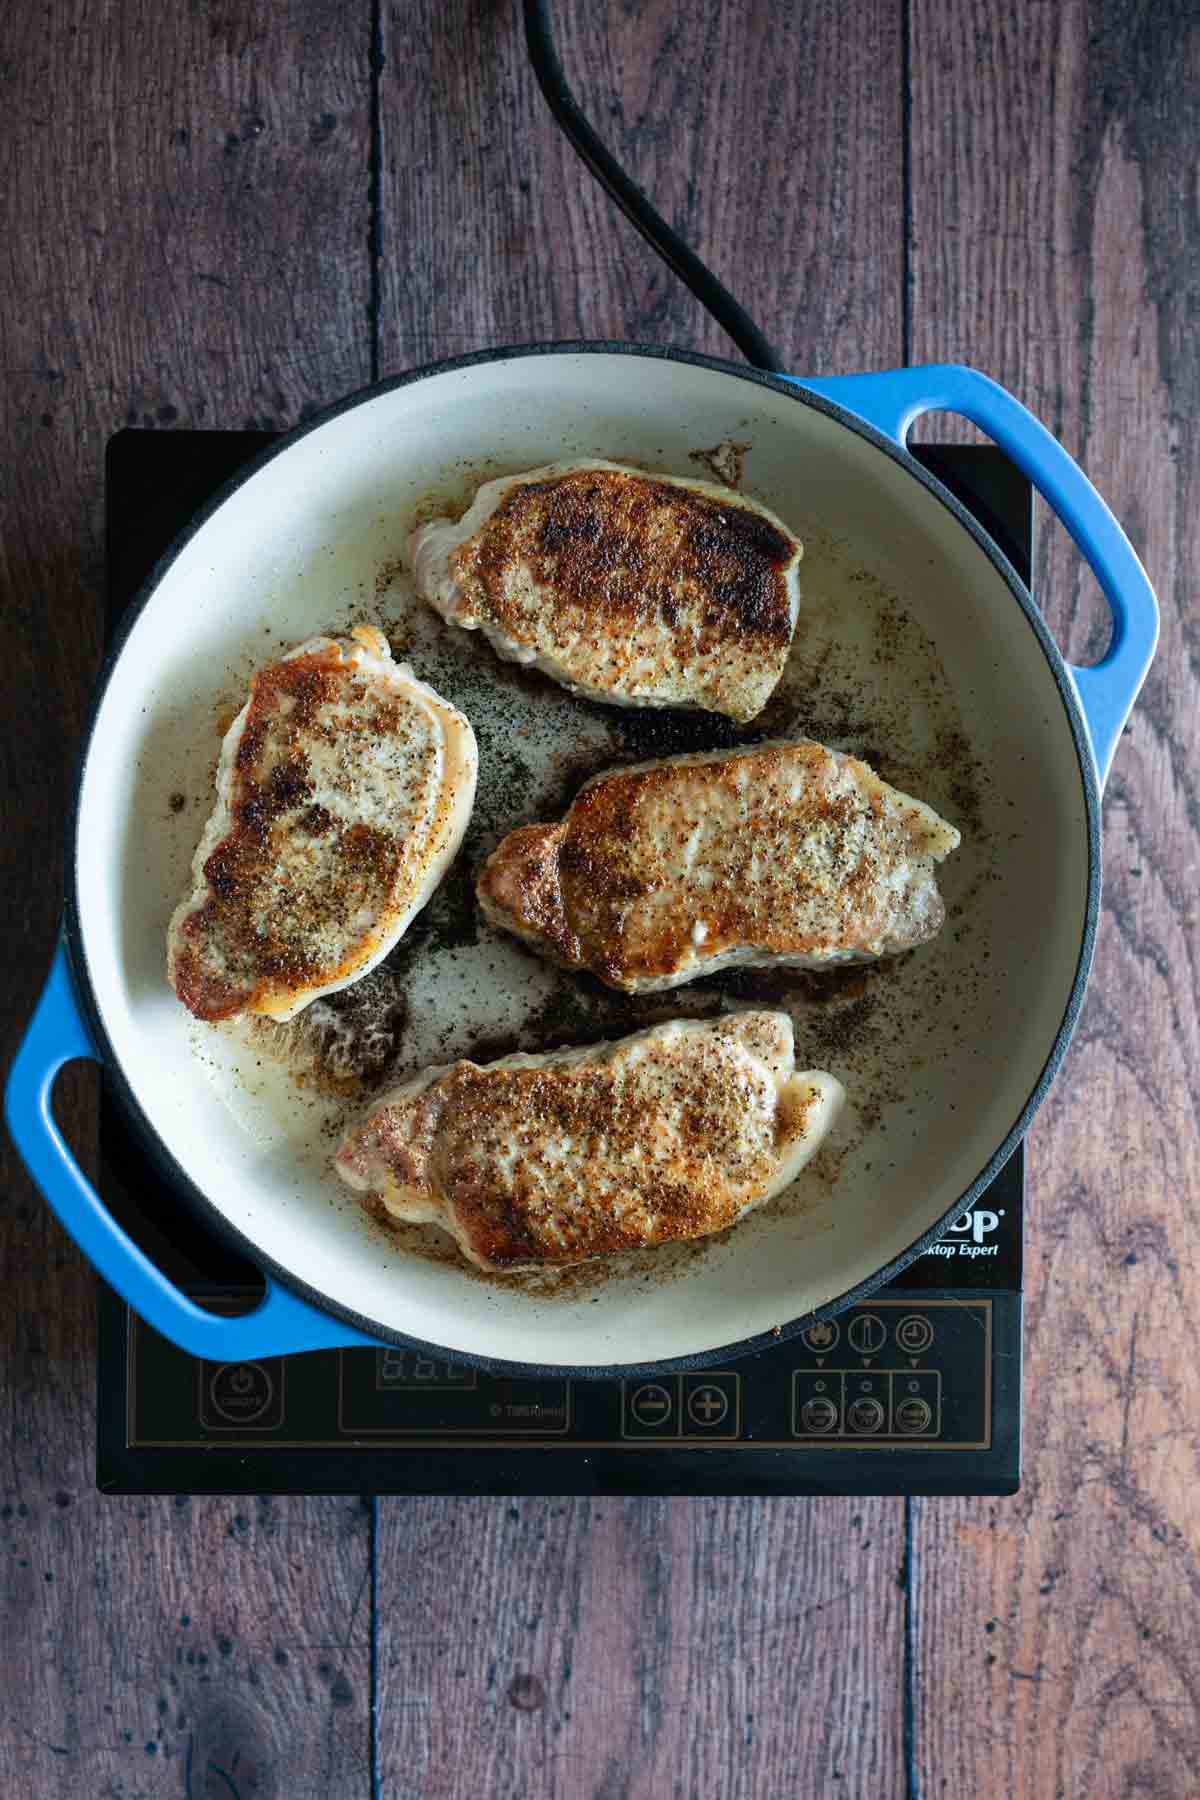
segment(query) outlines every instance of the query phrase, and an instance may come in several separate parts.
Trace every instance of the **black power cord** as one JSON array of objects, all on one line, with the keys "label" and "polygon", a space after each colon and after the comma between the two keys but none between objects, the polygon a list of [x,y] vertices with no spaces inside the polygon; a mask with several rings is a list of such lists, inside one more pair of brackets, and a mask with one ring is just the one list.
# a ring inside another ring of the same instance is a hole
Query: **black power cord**
[{"label": "black power cord", "polygon": [[582,113],[569,88],[553,42],[549,0],[524,0],[526,43],[534,73],[556,121],[581,159],[653,250],[663,259],[722,327],[753,366],[771,373],[785,373],[778,354],[739,303],[652,206],[646,195],[619,166]]}]

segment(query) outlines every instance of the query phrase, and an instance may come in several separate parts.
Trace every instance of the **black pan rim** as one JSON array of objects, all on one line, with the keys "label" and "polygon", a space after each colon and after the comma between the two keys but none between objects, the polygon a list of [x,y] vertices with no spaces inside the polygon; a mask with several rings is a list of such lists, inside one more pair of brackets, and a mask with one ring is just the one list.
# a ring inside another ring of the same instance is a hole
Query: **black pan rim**
[{"label": "black pan rim", "polygon": [[[111,1090],[144,1151],[163,1178],[223,1238],[269,1277],[322,1312],[382,1342],[422,1351],[442,1359],[506,1375],[593,1379],[694,1371],[757,1354],[866,1299],[910,1266],[987,1188],[1020,1143],[1055,1078],[1076,1028],[1094,953],[1101,901],[1101,790],[1081,706],[1065,662],[1024,584],[1006,557],[961,502],[900,444],[848,409],[789,380],[719,358],[671,347],[604,340],[556,340],[488,349],[434,362],[352,392],[281,436],[224,483],[166,549],[126,611],[102,665],[87,718],[68,814],[63,932],[81,1008],[106,1071]],[[482,1355],[415,1338],[360,1313],[286,1270],[227,1218],[166,1147],[146,1115],[117,1056],[97,1002],[83,939],[78,857],[82,788],[100,712],[114,671],[130,634],[164,577],[189,542],[236,491],[305,436],[360,405],[435,376],[528,357],[579,354],[631,356],[682,363],[730,376],[821,412],[876,447],[928,490],[966,531],[1010,591],[1047,662],[1070,726],[1085,802],[1088,874],[1080,950],[1064,1013],[1040,1075],[1016,1119],[980,1173],[926,1232],[875,1273],[817,1308],[748,1337],[683,1356],[649,1362],[594,1365],[529,1363]]]}]

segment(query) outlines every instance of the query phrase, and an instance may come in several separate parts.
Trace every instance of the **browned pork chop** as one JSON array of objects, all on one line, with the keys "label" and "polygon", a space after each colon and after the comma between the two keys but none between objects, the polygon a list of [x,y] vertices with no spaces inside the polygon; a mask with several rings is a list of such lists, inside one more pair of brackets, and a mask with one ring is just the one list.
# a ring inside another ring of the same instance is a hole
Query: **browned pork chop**
[{"label": "browned pork chop", "polygon": [[431,895],[458,849],[471,812],[478,761],[474,735],[468,720],[393,659],[381,633],[360,625],[348,639],[313,638],[253,675],[250,697],[224,738],[217,776],[217,800],[193,862],[193,890],[175,911],[168,932],[168,975],[180,1000],[199,1018],[213,1022],[246,1011],[286,1020],[318,996],[341,989],[368,972],[386,955]]},{"label": "browned pork chop", "polygon": [[794,1071],[792,1025],[786,1014],[749,1011],[711,1022],[673,1021],[615,1043],[542,1055],[514,1055],[482,1068],[468,1061],[429,1070],[388,1094],[349,1132],[336,1157],[337,1172],[355,1189],[375,1192],[398,1218],[436,1223],[454,1236],[464,1256],[482,1269],[507,1271],[573,1264],[607,1254],[720,1232],[790,1183],[822,1141],[844,1097],[839,1082],[821,1071]]},{"label": "browned pork chop", "polygon": [[528,826],[512,832],[489,858],[478,883],[478,898],[488,920],[520,936],[561,966],[588,969],[611,986],[631,992],[671,987],[732,964],[786,964],[814,968],[897,953],[934,936],[945,919],[933,865],[959,845],[959,833],[926,805],[886,785],[865,763],[806,740],[652,762],[600,775],[585,785],[561,824]]},{"label": "browned pork chop", "polygon": [[484,485],[460,523],[438,518],[415,532],[411,547],[418,591],[447,620],[467,630],[481,629],[501,657],[541,669],[575,693],[624,705],[698,707],[747,721],[762,709],[782,674],[797,619],[800,543],[768,509],[715,484],[655,475],[605,461],[550,466]]}]

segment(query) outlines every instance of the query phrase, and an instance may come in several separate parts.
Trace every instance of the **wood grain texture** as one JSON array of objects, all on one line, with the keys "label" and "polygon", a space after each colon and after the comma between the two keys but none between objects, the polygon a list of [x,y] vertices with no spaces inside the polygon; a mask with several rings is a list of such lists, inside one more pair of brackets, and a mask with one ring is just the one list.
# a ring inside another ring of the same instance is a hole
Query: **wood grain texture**
[{"label": "wood grain texture", "polygon": [[[1191,1795],[1197,1739],[1197,1259],[1192,1232],[1196,1178],[1197,567],[1200,261],[1194,177],[1200,37],[1191,0],[1030,0],[1016,9],[910,0],[911,222],[903,225],[901,9],[878,0],[860,6],[560,1],[563,61],[604,137],[800,369],[831,371],[953,356],[990,369],[1036,408],[1080,456],[1130,527],[1164,598],[1164,646],[1109,783],[1106,906],[1095,981],[1077,1045],[1031,1141],[1027,1481],[1015,1503],[915,1503],[913,1585],[905,1602],[903,1508],[896,1502],[384,1502],[378,1536],[378,1770],[383,1800],[498,1793],[605,1797],[909,1794],[903,1739],[905,1606],[913,1634],[916,1792],[1027,1796]],[[10,8],[0,26],[0,86],[10,138],[0,308],[7,407],[0,419],[0,584],[9,631],[0,682],[0,848],[10,948],[0,1054],[9,1056],[48,959],[59,907],[61,824],[84,703],[99,657],[101,446],[117,424],[283,424],[368,378],[374,293],[382,372],[474,347],[555,335],[616,335],[731,351],[560,143],[525,65],[512,0],[383,1],[377,218],[369,167],[370,8],[365,0],[224,0],[160,10],[136,0],[76,0],[49,12]],[[0,1142],[0,1263],[13,1304],[0,1322],[5,1414],[0,1530],[4,1562],[0,1795],[368,1796],[370,1792],[371,1516],[355,1501],[101,1501],[92,1493],[92,1282]],[[1054,526],[1042,525],[1038,586],[1061,641],[1081,657],[1102,643],[1102,610]],[[95,1152],[92,1082],[72,1071],[60,1107],[89,1164]]]},{"label": "wood grain texture", "polygon": [[430,1501],[383,1503],[380,1539],[380,1618],[389,1624],[379,1662],[380,1790],[386,1800],[455,1800],[462,1794],[517,1794],[550,1800],[688,1800],[701,1796],[868,1794],[891,1800],[903,1793],[899,1692],[902,1598],[895,1501],[597,1501],[500,1503]]},{"label": "wood grain texture", "polygon": [[[561,0],[555,9],[561,58],[582,105],[609,146],[662,212],[745,303],[799,373],[855,368],[899,359],[901,305],[900,17],[887,0],[866,0],[850,16],[833,0],[797,7],[646,0],[601,7]],[[527,66],[516,0],[409,0],[384,7],[386,67],[382,88],[383,247],[381,345],[385,373],[463,350],[551,337],[608,337],[670,343],[740,360],[728,340],[607,199],[559,135]]]},{"label": "wood grain texture", "polygon": [[[7,927],[1,1061],[6,1066],[50,959],[60,906],[63,820],[84,705],[99,662],[103,445],[127,419],[147,424],[286,422],[367,376],[366,4],[356,38],[345,8],[313,0],[162,8],[118,0],[46,8],[8,7],[0,24],[0,86],[7,132],[0,303],[6,405],[0,419],[0,582],[4,606],[0,861]],[[3,1389],[0,1794],[15,1795],[341,1796],[367,1790],[369,1691],[368,1518],[356,1503],[103,1501],[94,1493],[94,1283],[0,1138],[0,1266],[10,1304],[0,1320]],[[95,1094],[91,1076],[74,1070],[60,1087],[60,1113],[88,1168],[95,1168]]]},{"label": "wood grain texture", "polygon": [[[527,1502],[518,1507],[433,1500],[380,1502],[378,1762],[383,1800],[439,1800],[464,1793],[633,1800],[843,1792],[890,1800],[902,1793],[903,1510],[899,1502]],[[584,106],[616,154],[801,369],[886,365],[901,360],[900,47],[896,9],[875,2],[859,9],[641,5],[595,8],[575,0],[557,7],[563,59]],[[386,10],[388,64],[382,90],[384,226],[381,338],[384,371],[458,351],[543,337],[618,336],[737,354],[686,291],[658,264],[558,138],[523,58],[515,7],[423,4]]]},{"label": "wood grain texture", "polygon": [[[1196,1251],[1198,1019],[1196,871],[1200,820],[1196,605],[1200,571],[1200,359],[1195,331],[1200,289],[1194,146],[1200,125],[1200,18],[1193,4],[1030,4],[1016,10],[915,0],[913,13],[913,360],[960,356],[994,372],[1053,424],[1124,520],[1161,595],[1164,638],[1146,690],[1118,752],[1106,799],[1106,895],[1095,973],[1076,1045],[1030,1141],[1025,1488],[1013,1504],[917,1504],[915,1600],[919,1793],[1005,1793],[1032,1800],[1192,1795],[1200,1730],[1200,1652],[1197,1648],[1200,1440],[1200,1263]],[[1041,597],[1060,635],[1081,655],[1103,642],[1090,584],[1058,534],[1045,529],[1037,574]]]}]

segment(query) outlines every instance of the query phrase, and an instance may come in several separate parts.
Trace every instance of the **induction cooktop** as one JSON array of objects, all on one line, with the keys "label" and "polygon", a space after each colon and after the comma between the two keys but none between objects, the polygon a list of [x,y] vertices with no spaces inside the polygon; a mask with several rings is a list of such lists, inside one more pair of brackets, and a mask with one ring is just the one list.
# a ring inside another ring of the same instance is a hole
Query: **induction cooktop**
[{"label": "induction cooktop", "polygon": [[[395,1348],[358,1348],[232,1363],[197,1361],[154,1333],[107,1288],[101,1287],[97,1479],[104,1492],[538,1494],[1010,1494],[1020,1483],[1023,1155],[1021,1146],[980,1200],[890,1285],[836,1318],[750,1358],[711,1370],[631,1379],[509,1378]],[[222,484],[272,439],[266,432],[128,430],[109,440],[106,465],[108,633],[179,530]],[[260,1275],[161,1184],[107,1091],[101,1109],[101,1192],[122,1224],[182,1289],[219,1313],[247,1310],[264,1291]],[[1028,582],[1033,511],[1031,487],[1002,453],[990,447],[926,446],[914,453],[970,508]]]}]

